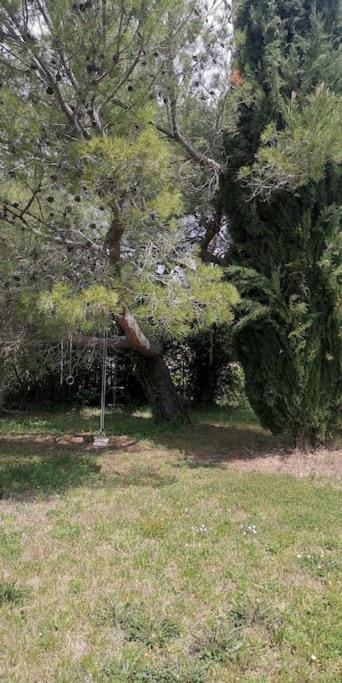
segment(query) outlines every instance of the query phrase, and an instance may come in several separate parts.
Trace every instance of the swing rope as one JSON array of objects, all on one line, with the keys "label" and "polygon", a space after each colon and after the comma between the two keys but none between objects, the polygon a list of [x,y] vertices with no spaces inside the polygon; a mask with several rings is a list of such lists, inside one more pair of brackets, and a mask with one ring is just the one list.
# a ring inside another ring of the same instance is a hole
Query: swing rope
[{"label": "swing rope", "polygon": [[106,384],[107,362],[107,334],[105,331],[103,339],[103,346],[102,369],[102,375],[101,398],[101,402],[100,423],[100,434],[105,436],[105,411],[106,389]]}]

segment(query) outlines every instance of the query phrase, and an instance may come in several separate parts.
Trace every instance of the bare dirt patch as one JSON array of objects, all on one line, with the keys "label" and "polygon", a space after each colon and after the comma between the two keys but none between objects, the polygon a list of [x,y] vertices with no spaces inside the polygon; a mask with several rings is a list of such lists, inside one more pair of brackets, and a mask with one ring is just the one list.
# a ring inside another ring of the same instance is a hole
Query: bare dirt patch
[{"label": "bare dirt patch", "polygon": [[263,473],[281,473],[293,475],[300,477],[311,476],[321,476],[331,478],[337,483],[342,484],[342,449],[330,450],[323,449],[310,453],[305,453],[295,450],[282,449],[265,453],[252,452],[246,449],[237,452],[217,453],[209,452],[204,449],[199,449],[188,458],[194,466],[211,466],[218,465],[224,467],[230,467],[243,471],[253,471]]}]

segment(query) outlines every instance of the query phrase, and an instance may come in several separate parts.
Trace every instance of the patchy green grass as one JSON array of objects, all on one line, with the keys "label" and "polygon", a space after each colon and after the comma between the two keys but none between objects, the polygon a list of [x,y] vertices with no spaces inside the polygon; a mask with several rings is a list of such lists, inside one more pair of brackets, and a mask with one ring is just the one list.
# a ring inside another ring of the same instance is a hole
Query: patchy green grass
[{"label": "patchy green grass", "polygon": [[339,533],[341,526],[341,490],[329,479],[243,471],[229,465],[227,454],[270,453],[277,443],[246,410],[227,415],[222,411],[194,415],[195,424],[177,429],[156,426],[145,411],[107,416],[107,434],[130,436],[132,447],[114,445],[97,455],[87,445],[62,445],[55,438],[65,434],[89,434],[98,428],[98,415],[91,411],[22,415],[0,421],[0,646],[0,681],[58,683],[157,681],[161,683],[276,682],[341,681],[341,562]]},{"label": "patchy green grass", "polygon": [[21,604],[25,597],[29,591],[27,588],[18,586],[14,581],[2,581],[0,584],[0,608],[6,603],[11,603],[16,605]]}]

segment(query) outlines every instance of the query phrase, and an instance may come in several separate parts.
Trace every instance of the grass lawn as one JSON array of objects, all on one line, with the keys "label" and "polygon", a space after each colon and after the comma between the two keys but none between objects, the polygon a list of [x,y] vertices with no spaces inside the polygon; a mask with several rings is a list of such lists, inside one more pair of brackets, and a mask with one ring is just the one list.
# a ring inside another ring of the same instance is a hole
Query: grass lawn
[{"label": "grass lawn", "polygon": [[66,413],[30,413],[0,420],[0,682],[47,683],[157,681],[161,683],[261,682],[340,681],[342,609],[340,571],[341,494],[330,454],[302,456],[288,453],[287,445],[263,431],[249,411],[196,414],[192,425],[179,428],[157,428],[146,411],[107,417],[107,432],[113,436],[107,450],[95,454],[88,442],[74,443],[67,434],[85,435],[97,429],[98,415],[87,411]]}]

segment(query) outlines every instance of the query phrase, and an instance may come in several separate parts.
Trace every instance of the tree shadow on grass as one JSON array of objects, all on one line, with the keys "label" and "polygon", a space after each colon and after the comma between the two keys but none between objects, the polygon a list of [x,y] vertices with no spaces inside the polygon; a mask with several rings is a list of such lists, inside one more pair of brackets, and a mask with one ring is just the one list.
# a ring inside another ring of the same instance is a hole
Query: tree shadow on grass
[{"label": "tree shadow on grass", "polygon": [[170,475],[162,474],[151,468],[139,468],[133,467],[127,474],[119,471],[112,473],[106,480],[108,487],[115,486],[120,488],[141,487],[145,487],[160,488],[172,485],[178,481],[176,477]]},{"label": "tree shadow on grass", "polygon": [[0,443],[0,500],[9,499],[21,500],[44,499],[64,492],[69,489],[84,485],[97,487],[124,488],[136,486],[157,488],[173,484],[177,479],[169,475],[163,475],[151,468],[132,467],[129,472],[111,471],[108,476],[101,474],[101,466],[97,461],[97,454],[83,447],[57,446],[46,441],[41,442],[33,439],[4,441]]},{"label": "tree shadow on grass", "polygon": [[136,446],[126,448],[128,452],[135,454],[139,460],[144,457],[145,447],[139,447],[139,441],[148,441],[152,449],[165,449],[180,452],[181,458],[178,462],[178,467],[186,464],[190,467],[218,467],[228,462],[247,460],[273,455],[275,451],[285,459],[291,451],[288,440],[272,434],[262,428],[258,422],[253,419],[249,422],[230,422],[200,421],[196,416],[192,425],[170,426],[163,426],[155,424],[153,420],[128,415],[121,426],[112,423],[112,433],[125,434],[136,441]]},{"label": "tree shadow on grass", "polygon": [[42,498],[65,491],[69,488],[92,482],[98,478],[98,468],[93,455],[83,452],[78,452],[74,450],[52,447],[42,443],[22,443],[13,441],[9,444],[0,444],[0,498],[4,499],[9,498],[21,499]]},{"label": "tree shadow on grass", "polygon": [[[76,446],[71,443],[59,444],[51,434],[62,433],[62,423],[66,428],[64,433],[89,433],[89,419],[78,418],[73,414],[72,419],[73,429],[65,417],[57,416],[58,431],[52,415],[49,419],[50,435],[46,432],[25,436],[24,428],[15,433],[15,423],[11,434],[0,442],[0,497],[22,499],[47,497],[74,487],[85,485],[116,487],[141,486],[157,488],[173,484],[177,479],[158,471],[154,464],[154,452],[158,466],[160,459],[171,458],[174,467],[220,467],[226,463],[243,460],[248,461],[273,454],[276,449],[286,459],[286,444],[261,428],[253,415],[230,415],[217,412],[195,415],[193,424],[176,427],[172,425],[157,425],[151,417],[131,414],[107,415],[106,430],[112,441],[107,452],[112,471],[100,473],[100,468],[96,461],[96,453],[90,451],[86,443]],[[120,472],[115,465],[115,456],[126,452],[135,460],[130,464],[128,472]],[[129,436],[127,447],[119,437],[115,446],[115,437]]]}]

